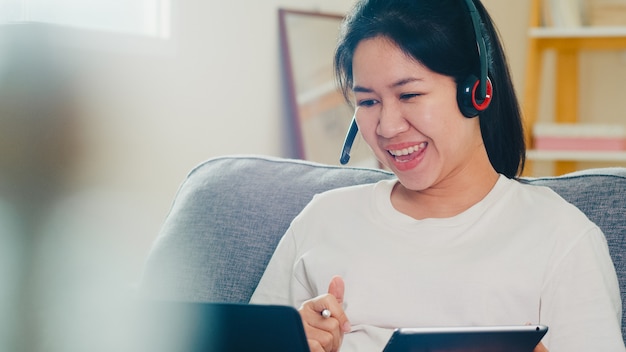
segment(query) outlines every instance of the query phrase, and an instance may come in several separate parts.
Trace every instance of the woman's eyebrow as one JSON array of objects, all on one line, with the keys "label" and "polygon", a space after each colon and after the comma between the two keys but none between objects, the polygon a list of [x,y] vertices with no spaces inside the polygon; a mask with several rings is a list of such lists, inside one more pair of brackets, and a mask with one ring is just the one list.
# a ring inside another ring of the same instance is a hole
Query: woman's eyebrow
[{"label": "woman's eyebrow", "polygon": [[[410,77],[412,78],[405,78],[397,81],[388,86],[391,88],[395,88],[398,87],[414,82],[418,81],[422,81],[424,80],[420,78],[416,78]],[[354,93],[358,92],[363,93],[370,93],[374,91],[372,89],[357,85],[355,85],[352,89]]]},{"label": "woman's eyebrow", "polygon": [[424,79],[411,77],[409,78],[402,79],[392,84],[390,87],[398,87],[411,83],[418,81],[424,81],[422,80]]},{"label": "woman's eyebrow", "polygon": [[358,92],[363,93],[369,93],[373,92],[373,90],[365,87],[359,86],[357,85],[352,88],[352,91],[356,93]]}]

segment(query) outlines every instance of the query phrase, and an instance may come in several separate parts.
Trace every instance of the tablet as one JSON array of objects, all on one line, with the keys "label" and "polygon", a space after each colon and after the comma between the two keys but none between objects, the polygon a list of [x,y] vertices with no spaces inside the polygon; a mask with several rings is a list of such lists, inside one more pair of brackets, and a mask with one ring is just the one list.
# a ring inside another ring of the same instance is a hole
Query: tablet
[{"label": "tablet", "polygon": [[253,351],[291,352],[310,352],[300,315],[296,309],[289,306],[224,303],[176,302],[144,302],[137,307],[137,322],[132,333],[132,347],[121,351],[126,352],[230,352]]},{"label": "tablet", "polygon": [[548,327],[541,325],[530,325],[526,326],[493,326],[471,327],[413,328],[401,328],[394,331],[383,352],[532,352],[541,339],[546,334]]}]

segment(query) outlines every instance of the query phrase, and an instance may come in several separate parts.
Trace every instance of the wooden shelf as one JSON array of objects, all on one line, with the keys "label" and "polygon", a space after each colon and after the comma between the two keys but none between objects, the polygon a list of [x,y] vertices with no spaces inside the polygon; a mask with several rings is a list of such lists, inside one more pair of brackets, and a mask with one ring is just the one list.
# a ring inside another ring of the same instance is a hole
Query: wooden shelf
[{"label": "wooden shelf", "polygon": [[541,150],[527,150],[527,159],[535,161],[575,161],[598,162],[626,162],[626,151],[563,151]]},{"label": "wooden shelf", "polygon": [[626,27],[619,26],[603,27],[596,27],[586,26],[584,27],[570,27],[566,28],[550,27],[534,27],[529,29],[529,36],[532,38],[587,38],[610,37],[626,37]]},{"label": "wooden shelf", "polygon": [[[541,18],[542,0],[531,0],[531,9],[529,25],[528,46],[528,56],[526,62],[526,72],[523,105],[526,143],[531,150],[534,146],[532,133],[533,127],[536,122],[540,103],[539,97],[544,55],[547,51],[555,51],[555,85],[554,98],[555,104],[554,123],[575,123],[579,121],[577,103],[580,95],[579,76],[579,53],[583,51],[626,50],[626,26],[610,27],[593,27],[589,26],[575,27],[541,27]],[[564,152],[538,151],[529,150],[528,156],[530,162],[526,171],[532,175],[532,160],[546,160],[556,162],[556,173],[561,174],[576,170],[576,161],[624,161],[626,153]]]}]

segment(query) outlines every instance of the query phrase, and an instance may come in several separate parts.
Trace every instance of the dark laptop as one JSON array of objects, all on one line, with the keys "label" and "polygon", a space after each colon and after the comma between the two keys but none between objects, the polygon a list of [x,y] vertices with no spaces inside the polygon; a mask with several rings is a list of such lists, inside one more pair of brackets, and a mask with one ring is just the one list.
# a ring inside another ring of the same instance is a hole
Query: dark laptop
[{"label": "dark laptop", "polygon": [[215,303],[141,302],[138,314],[141,318],[138,322],[133,345],[130,349],[136,352],[229,352],[252,351],[294,352],[309,352],[308,346],[300,316],[294,308],[285,306]]}]

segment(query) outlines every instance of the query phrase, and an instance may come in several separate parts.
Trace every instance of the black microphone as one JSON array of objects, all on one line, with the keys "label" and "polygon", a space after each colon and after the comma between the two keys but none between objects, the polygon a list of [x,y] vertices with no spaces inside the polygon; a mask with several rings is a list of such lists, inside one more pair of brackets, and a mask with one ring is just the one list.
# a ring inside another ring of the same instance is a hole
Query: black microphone
[{"label": "black microphone", "polygon": [[341,153],[340,159],[340,163],[343,165],[347,164],[350,158],[350,154],[351,148],[358,132],[358,128],[355,117],[353,117],[348,131],[346,135]]}]

